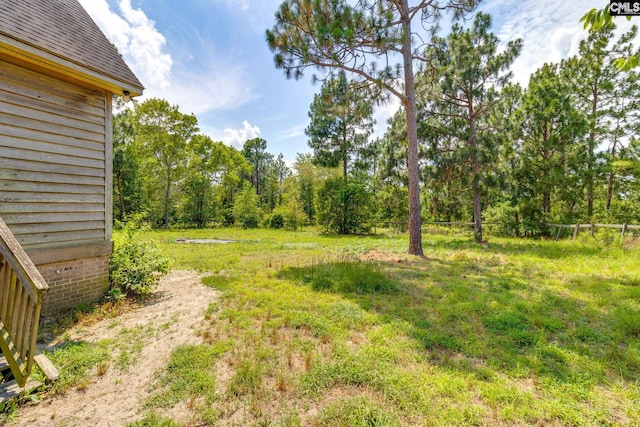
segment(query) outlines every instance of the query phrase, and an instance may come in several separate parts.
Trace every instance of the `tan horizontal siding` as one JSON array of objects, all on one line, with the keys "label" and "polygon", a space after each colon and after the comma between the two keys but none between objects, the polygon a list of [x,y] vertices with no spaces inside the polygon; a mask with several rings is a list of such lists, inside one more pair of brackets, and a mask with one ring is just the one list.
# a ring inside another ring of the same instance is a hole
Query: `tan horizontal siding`
[{"label": "tan horizontal siding", "polygon": [[0,194],[0,202],[21,203],[42,202],[55,204],[62,203],[99,203],[104,201],[104,195],[59,193],[38,193],[34,191],[29,191],[15,192],[3,191]]},{"label": "tan horizontal siding", "polygon": [[60,244],[65,243],[71,243],[81,241],[89,241],[104,238],[104,229],[98,229],[94,230],[86,230],[66,232],[35,233],[26,235],[16,236],[17,240],[24,246],[32,246],[46,244],[56,243]]},{"label": "tan horizontal siding", "polygon": [[104,221],[86,221],[82,222],[61,222],[39,223],[26,223],[14,224],[12,227],[12,231],[19,240],[21,235],[31,235],[37,233],[51,233],[72,232],[88,230],[99,230],[104,229]]},{"label": "tan horizontal siding", "polygon": [[[34,97],[27,96],[9,91],[8,87],[3,87],[0,80],[0,99],[2,99],[7,103],[28,108],[35,111],[52,114],[72,120],[77,120],[83,122],[91,123],[100,126],[104,126],[104,118],[95,113],[95,109],[91,112],[85,111],[81,111],[57,104],[53,103]],[[12,88],[10,90],[20,90],[20,88]]]},{"label": "tan horizontal siding", "polygon": [[5,137],[0,138],[0,156],[9,159],[21,159],[39,162],[50,163],[68,166],[79,166],[97,168],[104,168],[104,160],[95,160],[67,155],[57,154],[37,150],[36,144],[28,144],[32,141],[23,140],[25,145],[23,148],[16,148],[9,146],[11,138]]},{"label": "tan horizontal siding", "polygon": [[60,154],[65,157],[77,159],[76,161],[82,162],[85,159],[98,160],[101,167],[104,163],[104,156],[105,154],[103,150],[94,150],[64,145],[60,145],[47,142],[42,142],[26,138],[21,138],[10,136],[5,136],[0,143],[4,148],[15,148],[21,150],[26,146],[28,146],[30,150],[42,153],[53,154]]},{"label": "tan horizontal siding", "polygon": [[105,189],[103,185],[98,186],[94,185],[77,185],[71,184],[49,183],[21,182],[9,182],[0,180],[0,193],[5,192],[28,192],[47,193],[70,194],[83,194],[104,195]]},{"label": "tan horizontal siding", "polygon": [[39,224],[61,222],[81,222],[100,221],[104,222],[104,212],[85,212],[55,213],[47,212],[45,213],[5,213],[2,217],[6,224]]},{"label": "tan horizontal siding", "polygon": [[[67,82],[56,80],[55,84],[51,84],[52,79],[39,73],[25,69],[17,65],[6,63],[0,64],[0,79],[4,80],[4,83],[0,82],[0,85],[12,86],[14,87],[34,90],[43,97],[50,95],[57,97],[63,105],[71,106],[80,104],[92,106],[99,109],[104,107],[104,94],[100,92],[71,84]],[[15,91],[19,92],[20,88]]]},{"label": "tan horizontal siding", "polygon": [[47,203],[0,203],[1,216],[13,214],[47,213],[57,213],[68,214],[84,212],[100,212],[104,215],[104,207],[102,203],[81,203],[71,204],[59,203],[55,204]]},{"label": "tan horizontal siding", "polygon": [[[0,88],[11,86],[14,93],[19,96],[27,97],[53,105],[58,106],[63,106],[66,108],[86,113],[94,116],[99,117],[104,113],[100,103],[94,105],[69,98],[63,94],[48,93],[44,92],[42,87],[37,88],[30,86],[21,85],[19,81],[18,82],[12,81],[11,76],[3,76],[0,72]],[[89,97],[83,97],[85,102]]]},{"label": "tan horizontal siding", "polygon": [[[20,140],[20,139],[5,136],[0,141],[0,156],[12,159],[19,159],[73,166],[85,166],[95,168],[104,168],[104,158],[100,159],[91,159],[84,157],[80,157],[70,154],[74,151],[72,150],[67,154],[63,154],[52,152],[58,148],[53,144],[38,143],[27,139]],[[20,145],[21,141],[23,144],[22,148]]]},{"label": "tan horizontal siding", "polygon": [[110,126],[109,99],[106,94],[77,86],[0,61],[0,214],[23,245],[34,248],[58,245],[79,244],[104,239],[108,234],[110,215],[106,210],[109,197],[106,193],[109,169],[107,164],[110,160],[105,150],[105,143]]},{"label": "tan horizontal siding", "polygon": [[0,93],[0,113],[21,117],[30,117],[37,120],[49,123],[53,123],[96,133],[104,132],[104,125],[92,123],[76,118],[72,118],[65,116],[37,110],[24,106],[10,103],[2,98],[2,93]]},{"label": "tan horizontal siding", "polygon": [[[81,166],[73,166],[25,160],[17,159],[8,159],[0,156],[0,170],[4,169],[13,170],[35,172],[40,172],[56,174],[73,175],[83,175],[93,177],[105,177],[105,173],[104,168],[93,168]],[[0,177],[3,176],[1,171],[0,173]],[[0,134],[0,140],[2,137]]]},{"label": "tan horizontal siding", "polygon": [[55,174],[44,172],[37,172],[21,170],[4,169],[1,173],[0,179],[17,182],[26,181],[24,182],[45,183],[56,183],[82,185],[104,186],[104,177],[100,176],[71,175]]},{"label": "tan horizontal siding", "polygon": [[58,143],[63,143],[70,146],[78,146],[84,148],[100,149],[103,144],[104,134],[100,133],[86,131],[55,124],[43,122],[26,117],[21,117],[0,113],[0,123],[3,127],[3,133],[7,131],[6,135],[22,137],[21,136],[36,140]]}]

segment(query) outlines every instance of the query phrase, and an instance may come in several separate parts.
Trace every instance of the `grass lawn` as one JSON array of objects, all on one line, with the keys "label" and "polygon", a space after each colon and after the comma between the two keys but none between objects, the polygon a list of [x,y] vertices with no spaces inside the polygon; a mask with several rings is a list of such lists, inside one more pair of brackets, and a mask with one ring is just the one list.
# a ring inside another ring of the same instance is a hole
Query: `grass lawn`
[{"label": "grass lawn", "polygon": [[[215,229],[147,232],[145,236],[157,240],[174,261],[174,268],[199,270],[207,275],[204,284],[223,290],[223,297],[206,311],[207,327],[200,331],[201,344],[176,348],[166,369],[158,374],[156,391],[147,402],[148,414],[137,426],[182,425],[184,418],[172,420],[170,408],[178,404],[187,409],[188,425],[353,426],[530,425],[640,425],[640,254],[634,249],[585,240],[556,242],[492,238],[488,246],[474,245],[471,236],[424,234],[425,259],[405,255],[408,237],[391,234],[366,237],[322,237],[314,231],[291,232],[263,230]],[[178,238],[237,239],[229,244],[187,244],[175,242]]]}]

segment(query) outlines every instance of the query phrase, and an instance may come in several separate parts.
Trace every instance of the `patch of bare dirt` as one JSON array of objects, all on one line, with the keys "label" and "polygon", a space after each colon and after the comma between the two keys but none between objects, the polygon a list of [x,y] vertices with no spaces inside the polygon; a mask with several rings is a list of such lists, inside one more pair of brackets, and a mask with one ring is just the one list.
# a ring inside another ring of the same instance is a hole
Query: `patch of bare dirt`
[{"label": "patch of bare dirt", "polygon": [[360,261],[365,261],[382,262],[386,263],[390,262],[401,263],[414,262],[420,260],[424,260],[429,261],[433,259],[425,256],[417,256],[406,254],[389,253],[376,249],[372,249],[366,253],[359,256]]},{"label": "patch of bare dirt", "polygon": [[410,259],[409,255],[401,254],[403,255],[398,254],[388,253],[381,251],[377,249],[373,249],[364,254],[360,255],[359,259],[362,261],[387,262],[397,262],[399,263],[406,262]]},{"label": "patch of bare dirt", "polygon": [[109,338],[117,337],[121,331],[142,326],[159,331],[146,344],[140,354],[136,356],[137,361],[126,373],[111,366],[104,375],[92,374],[86,387],[71,390],[62,395],[47,396],[37,405],[20,408],[17,418],[9,426],[120,426],[143,417],[142,406],[150,391],[154,373],[166,365],[174,347],[184,344],[195,344],[202,340],[196,336],[196,331],[203,321],[206,308],[218,297],[218,292],[201,284],[199,275],[190,271],[174,271],[161,279],[157,291],[157,297],[147,304],[126,313],[115,319],[106,319],[87,326],[77,326],[69,332],[69,339],[91,342],[96,342]]}]

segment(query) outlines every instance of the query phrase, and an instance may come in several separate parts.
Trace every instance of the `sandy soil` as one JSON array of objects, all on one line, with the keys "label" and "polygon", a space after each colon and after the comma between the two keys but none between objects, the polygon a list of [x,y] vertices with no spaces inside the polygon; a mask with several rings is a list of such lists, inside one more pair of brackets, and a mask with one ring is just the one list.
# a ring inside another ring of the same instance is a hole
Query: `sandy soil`
[{"label": "sandy soil", "polygon": [[162,332],[145,345],[135,364],[125,373],[110,367],[104,375],[99,376],[94,372],[87,387],[80,391],[73,389],[62,395],[46,396],[39,404],[21,408],[16,419],[7,426],[121,426],[142,417],[142,404],[149,394],[154,372],[166,366],[173,348],[179,345],[200,342],[195,332],[204,319],[204,312],[208,306],[219,295],[216,291],[202,285],[198,274],[188,271],[174,271],[162,279],[157,290],[157,297],[149,304],[123,314],[117,320],[109,319],[86,326],[78,327],[70,331],[70,339],[94,342],[116,336],[124,328],[133,328],[140,325],[150,326],[157,330],[163,325]]}]

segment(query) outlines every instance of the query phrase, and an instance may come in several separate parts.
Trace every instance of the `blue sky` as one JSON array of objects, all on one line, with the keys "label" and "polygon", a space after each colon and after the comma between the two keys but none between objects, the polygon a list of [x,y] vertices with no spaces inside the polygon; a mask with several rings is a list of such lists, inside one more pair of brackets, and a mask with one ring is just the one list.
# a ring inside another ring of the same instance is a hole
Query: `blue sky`
[{"label": "blue sky", "polygon": [[[276,155],[282,153],[289,162],[295,160],[296,153],[309,151],[303,129],[308,125],[307,111],[314,95],[321,87],[311,84],[311,71],[302,81],[287,80],[281,70],[275,69],[271,53],[266,45],[264,32],[274,24],[273,15],[282,0],[80,0],[80,2],[120,52],[146,88],[143,98],[160,97],[180,106],[181,112],[197,114],[201,132],[238,148],[248,139],[260,136],[268,142],[268,151]],[[519,37],[524,41],[523,51],[512,67],[516,80],[526,86],[529,75],[545,62],[555,62],[576,53],[579,41],[585,34],[578,20],[590,7],[602,7],[606,2],[602,0],[563,1],[553,0],[484,0],[479,8],[493,16],[493,30],[503,43]],[[377,109],[378,134],[384,131],[386,118],[398,107],[396,102]],[[618,19],[621,29],[629,27],[626,20]]]}]

